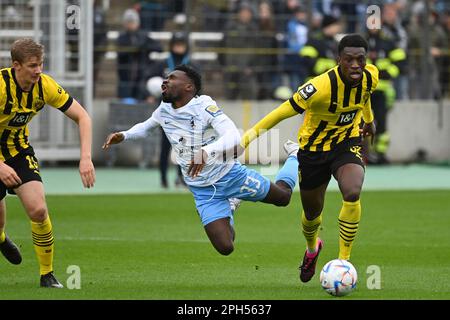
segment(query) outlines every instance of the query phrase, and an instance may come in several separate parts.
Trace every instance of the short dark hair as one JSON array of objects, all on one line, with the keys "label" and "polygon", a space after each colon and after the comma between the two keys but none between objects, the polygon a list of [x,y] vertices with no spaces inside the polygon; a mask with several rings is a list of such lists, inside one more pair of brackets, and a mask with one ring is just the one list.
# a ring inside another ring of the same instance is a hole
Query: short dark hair
[{"label": "short dark hair", "polygon": [[338,54],[340,55],[344,48],[349,47],[363,47],[366,51],[367,53],[368,49],[368,42],[361,35],[357,34],[350,34],[345,36],[344,36],[339,43],[338,48]]},{"label": "short dark hair", "polygon": [[198,95],[201,90],[201,85],[202,87],[201,80],[201,76],[199,72],[189,65],[183,64],[184,65],[179,65],[174,68],[174,70],[177,70],[185,72],[188,77],[192,80],[196,89],[195,95]]}]

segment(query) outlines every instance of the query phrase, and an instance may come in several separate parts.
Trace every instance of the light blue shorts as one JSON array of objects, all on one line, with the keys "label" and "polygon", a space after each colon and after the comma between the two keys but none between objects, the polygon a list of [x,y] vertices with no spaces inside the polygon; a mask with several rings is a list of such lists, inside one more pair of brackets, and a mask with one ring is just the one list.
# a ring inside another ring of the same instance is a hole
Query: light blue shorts
[{"label": "light blue shorts", "polygon": [[197,210],[203,225],[206,225],[211,222],[222,218],[229,217],[232,224],[233,218],[228,198],[237,198],[254,202],[263,200],[268,194],[270,187],[270,180],[257,172],[237,162],[228,173],[212,185],[204,187],[199,187],[189,186],[195,200]]}]

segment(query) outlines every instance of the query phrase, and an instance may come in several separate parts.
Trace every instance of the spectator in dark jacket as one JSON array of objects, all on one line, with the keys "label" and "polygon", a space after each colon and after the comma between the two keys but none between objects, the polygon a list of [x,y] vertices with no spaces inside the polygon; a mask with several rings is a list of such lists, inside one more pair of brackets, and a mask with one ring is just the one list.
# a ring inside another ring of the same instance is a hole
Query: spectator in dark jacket
[{"label": "spectator in dark jacket", "polygon": [[117,41],[118,51],[117,65],[118,69],[118,98],[133,98],[141,101],[145,96],[145,92],[142,85],[146,66],[152,62],[149,57],[151,51],[161,51],[161,47],[159,43],[149,38],[146,33],[139,29],[140,25],[140,21],[138,13],[133,9],[127,9],[123,16],[123,22],[125,30],[121,32]]},{"label": "spectator in dark jacket", "polygon": [[246,2],[242,2],[239,7],[236,20],[231,20],[226,27],[224,42],[224,46],[228,51],[223,60],[225,73],[226,97],[229,99],[254,99],[257,92],[257,88],[255,68],[256,57],[255,54],[257,27],[254,20],[254,13],[250,4]]}]

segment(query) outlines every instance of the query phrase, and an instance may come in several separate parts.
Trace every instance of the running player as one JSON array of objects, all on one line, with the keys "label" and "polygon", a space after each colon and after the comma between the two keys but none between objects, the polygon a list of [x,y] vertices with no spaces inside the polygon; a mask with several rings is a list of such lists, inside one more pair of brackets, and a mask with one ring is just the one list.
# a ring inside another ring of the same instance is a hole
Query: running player
[{"label": "running player", "polygon": [[[300,268],[300,278],[302,282],[307,282],[313,277],[318,256],[323,246],[323,241],[318,237],[319,227],[321,223],[326,189],[332,175],[337,180],[343,201],[338,220],[339,224],[339,259],[349,260],[353,242],[357,232],[361,214],[360,195],[364,179],[365,169],[361,154],[361,137],[372,136],[376,133],[370,97],[378,82],[378,70],[374,65],[366,64],[368,45],[365,39],[356,33],[343,37],[338,46],[338,65],[302,85],[294,95],[262,119],[243,136],[241,144],[244,148],[260,134],[260,130],[266,131],[284,119],[304,113],[304,121],[299,130],[298,136],[300,148],[298,154],[299,168],[300,192],[303,209],[301,219],[303,232],[307,246]],[[364,122],[360,131],[361,118]]]}]

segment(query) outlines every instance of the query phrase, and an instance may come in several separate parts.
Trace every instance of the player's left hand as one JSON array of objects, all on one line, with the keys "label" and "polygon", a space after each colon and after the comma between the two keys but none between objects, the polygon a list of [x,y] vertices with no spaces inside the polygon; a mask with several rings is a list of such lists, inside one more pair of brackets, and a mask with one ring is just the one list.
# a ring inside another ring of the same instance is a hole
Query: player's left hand
[{"label": "player's left hand", "polygon": [[95,171],[94,166],[91,160],[92,159],[81,159],[80,162],[79,166],[79,170],[82,182],[84,186],[84,187],[89,188],[93,187],[95,182]]},{"label": "player's left hand", "polygon": [[207,156],[208,158],[207,152],[202,149],[200,149],[194,156],[192,160],[188,169],[187,173],[190,177],[195,178],[201,171],[205,165],[206,164]]},{"label": "player's left hand", "polygon": [[369,136],[371,136],[371,144],[373,145],[376,131],[376,127],[374,122],[370,122],[372,123],[364,123],[363,128],[359,130],[362,135],[363,139],[364,139]]}]

